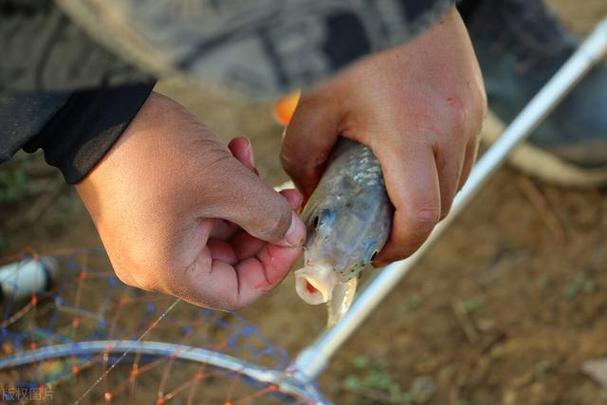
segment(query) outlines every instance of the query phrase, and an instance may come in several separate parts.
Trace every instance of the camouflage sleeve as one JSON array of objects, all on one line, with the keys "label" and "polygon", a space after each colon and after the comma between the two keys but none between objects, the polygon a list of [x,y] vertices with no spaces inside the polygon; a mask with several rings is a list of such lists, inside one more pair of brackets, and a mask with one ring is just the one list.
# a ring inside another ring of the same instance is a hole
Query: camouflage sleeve
[{"label": "camouflage sleeve", "polygon": [[86,175],[118,138],[148,96],[156,76],[183,75],[197,81],[261,98],[274,97],[294,88],[305,88],[325,78],[360,57],[409,39],[436,21],[454,4],[454,0],[69,0],[0,0],[0,119],[0,163],[8,159],[20,148],[32,151],[42,147],[49,163],[59,167],[69,183],[76,183]]},{"label": "camouflage sleeve", "polygon": [[73,184],[81,180],[113,145],[147,98],[155,83],[151,76],[97,44],[52,3],[46,0],[0,0],[0,101],[0,163],[9,160],[20,148],[30,152],[43,149],[47,163],[60,169],[68,183]]},{"label": "camouflage sleeve", "polygon": [[[61,90],[98,85],[104,83],[117,84],[131,82],[141,79],[142,74],[130,66],[135,65],[160,77],[179,74],[207,84],[215,85],[249,95],[264,98],[277,96],[293,88],[305,88],[329,76],[344,66],[362,56],[408,40],[434,22],[455,4],[453,0],[151,0],[55,0],[56,5],[70,17],[75,26],[50,5],[47,16],[41,16],[23,29],[17,21],[7,25],[3,20],[0,29],[1,48],[9,50],[0,66],[0,84],[6,91],[27,91],[45,89]],[[24,29],[32,30],[18,35],[21,40],[12,38],[11,34]],[[12,2],[39,3],[46,0],[13,0]],[[109,57],[106,48],[122,58]]]},{"label": "camouflage sleeve", "polygon": [[2,53],[0,60],[0,94],[27,94],[80,89],[126,83],[150,82],[150,75],[122,59],[104,47],[100,46],[75,24],[55,4],[47,0],[0,0],[0,49]]}]

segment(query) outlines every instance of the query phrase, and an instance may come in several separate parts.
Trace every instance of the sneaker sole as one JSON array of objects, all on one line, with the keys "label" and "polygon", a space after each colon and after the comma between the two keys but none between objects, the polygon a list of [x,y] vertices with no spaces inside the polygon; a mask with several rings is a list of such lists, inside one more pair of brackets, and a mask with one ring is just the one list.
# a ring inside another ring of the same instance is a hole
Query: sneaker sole
[{"label": "sneaker sole", "polygon": [[[508,161],[513,167],[527,174],[546,182],[563,186],[581,188],[592,188],[607,184],[607,168],[600,168],[586,169],[566,161],[553,154],[533,145],[528,142],[523,142],[511,152]],[[484,122],[481,137],[481,141],[485,146],[489,146],[501,136],[506,126],[495,114],[489,112]]]}]

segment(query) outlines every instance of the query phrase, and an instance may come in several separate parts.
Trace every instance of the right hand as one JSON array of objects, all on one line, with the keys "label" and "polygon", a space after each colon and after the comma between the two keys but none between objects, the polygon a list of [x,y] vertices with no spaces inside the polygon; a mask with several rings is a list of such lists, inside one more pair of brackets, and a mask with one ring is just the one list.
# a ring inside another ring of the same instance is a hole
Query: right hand
[{"label": "right hand", "polygon": [[295,190],[283,191],[281,195],[262,182],[255,172],[251,145],[246,138],[237,138],[226,148],[210,130],[197,121],[195,117],[177,103],[161,95],[152,94],[119,140],[77,188],[96,226],[117,275],[124,283],[147,290],[168,293],[200,306],[229,310],[242,308],[275,287],[284,277],[301,252],[305,236],[305,227],[294,211],[300,206],[302,198]]},{"label": "right hand", "polygon": [[486,100],[481,73],[466,28],[454,8],[444,18],[413,41],[362,59],[328,81],[302,94],[286,132],[282,149],[282,165],[306,198],[311,195],[323,173],[332,149],[340,136],[365,144],[372,150],[380,162],[388,195],[395,209],[389,240],[374,261],[374,265],[382,265],[408,257],[420,247],[437,223],[448,214],[455,195],[466,181],[475,160],[482,120],[486,110]]}]

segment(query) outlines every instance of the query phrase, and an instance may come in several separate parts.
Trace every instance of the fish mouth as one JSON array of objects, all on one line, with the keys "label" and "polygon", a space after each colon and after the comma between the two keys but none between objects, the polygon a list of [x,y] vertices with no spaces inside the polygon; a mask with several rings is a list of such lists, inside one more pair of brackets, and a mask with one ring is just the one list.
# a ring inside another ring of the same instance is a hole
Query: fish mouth
[{"label": "fish mouth", "polygon": [[296,293],[307,303],[313,305],[318,305],[330,301],[332,297],[334,288],[338,282],[338,278],[336,274],[330,266],[322,265],[308,265],[298,270],[295,273]]}]

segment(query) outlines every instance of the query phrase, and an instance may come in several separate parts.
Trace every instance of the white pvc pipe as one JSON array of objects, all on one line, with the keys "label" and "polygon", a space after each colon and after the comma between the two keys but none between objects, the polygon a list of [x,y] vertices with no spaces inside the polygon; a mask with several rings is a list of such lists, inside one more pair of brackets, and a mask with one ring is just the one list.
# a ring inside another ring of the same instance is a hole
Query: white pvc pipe
[{"label": "white pvc pipe", "polygon": [[455,199],[450,214],[437,226],[428,239],[415,254],[404,260],[393,263],[380,270],[360,294],[342,320],[323,334],[312,344],[302,351],[291,366],[303,380],[314,380],[325,368],[333,355],[381,302],[415,264],[422,258],[494,172],[500,167],[514,148],[531,133],[574,87],[607,53],[607,19],[604,19],[571,57],[527,105],[507,128],[502,135],[475,165],[466,184]]},{"label": "white pvc pipe", "polygon": [[5,299],[14,300],[18,300],[31,297],[34,294],[44,291],[50,283],[55,266],[55,261],[49,257],[39,259],[29,258],[13,263],[8,264],[0,267],[0,303]]}]

